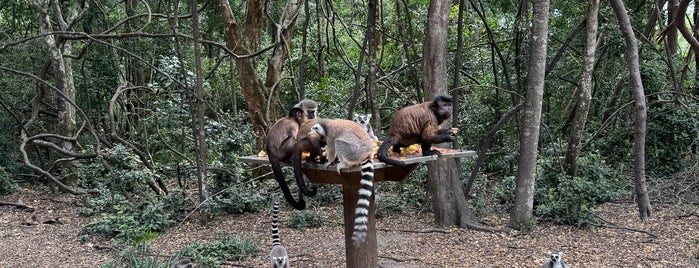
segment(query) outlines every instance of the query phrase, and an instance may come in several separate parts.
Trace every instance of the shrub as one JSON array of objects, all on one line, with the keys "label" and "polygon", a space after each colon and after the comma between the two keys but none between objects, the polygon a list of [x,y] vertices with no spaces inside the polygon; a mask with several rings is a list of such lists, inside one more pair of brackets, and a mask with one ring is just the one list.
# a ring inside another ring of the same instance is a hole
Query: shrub
[{"label": "shrub", "polygon": [[0,166],[0,195],[6,195],[10,194],[14,192],[19,188],[16,180],[14,180],[13,176],[8,172],[6,170],[3,166]]},{"label": "shrub", "polygon": [[149,241],[158,237],[153,233],[162,232],[168,229],[174,222],[168,218],[170,214],[163,210],[162,204],[154,204],[148,203],[143,205],[140,209],[127,205],[121,205],[116,208],[116,212],[112,213],[105,213],[86,224],[82,228],[81,233],[91,235],[98,235],[109,238],[115,238],[137,244]]},{"label": "shrub", "polygon": [[322,226],[323,222],[319,215],[313,211],[309,210],[303,210],[299,211],[294,211],[291,216],[288,222],[288,226],[295,229],[303,231],[307,228],[317,228]]},{"label": "shrub", "polygon": [[699,105],[694,103],[690,103],[685,107],[679,107],[672,105],[651,106],[649,110],[649,114],[646,139],[646,166],[649,174],[653,174],[659,176],[668,176],[680,171],[686,166],[685,157],[691,152],[697,149],[699,142]]},{"label": "shrub", "polygon": [[598,224],[599,220],[594,213],[595,207],[599,204],[610,201],[624,193],[627,180],[624,180],[617,174],[595,153],[578,158],[578,175],[574,177],[567,176],[560,173],[558,166],[551,158],[544,158],[539,162],[541,166],[541,174],[537,179],[537,185],[535,195],[535,214],[540,217],[551,220],[556,223],[580,226],[589,226]]},{"label": "shrub", "polygon": [[217,267],[225,261],[230,260],[239,261],[243,259],[259,252],[260,248],[255,242],[250,233],[246,237],[232,236],[228,235],[222,231],[216,231],[216,240],[211,242],[203,243],[195,242],[179,250],[176,255],[179,256],[186,256],[190,258],[196,263],[198,267]]}]

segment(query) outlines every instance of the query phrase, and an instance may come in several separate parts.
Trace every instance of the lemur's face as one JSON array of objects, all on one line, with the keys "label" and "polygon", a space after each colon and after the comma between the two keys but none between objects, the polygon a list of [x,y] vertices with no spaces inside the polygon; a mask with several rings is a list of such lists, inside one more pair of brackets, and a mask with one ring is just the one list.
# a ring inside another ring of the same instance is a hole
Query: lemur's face
[{"label": "lemur's face", "polygon": [[554,262],[559,262],[561,259],[562,252],[551,252],[550,255],[551,261]]},{"label": "lemur's face", "polygon": [[365,125],[370,120],[371,116],[371,114],[355,114],[355,116],[354,121],[359,124],[361,125]]}]

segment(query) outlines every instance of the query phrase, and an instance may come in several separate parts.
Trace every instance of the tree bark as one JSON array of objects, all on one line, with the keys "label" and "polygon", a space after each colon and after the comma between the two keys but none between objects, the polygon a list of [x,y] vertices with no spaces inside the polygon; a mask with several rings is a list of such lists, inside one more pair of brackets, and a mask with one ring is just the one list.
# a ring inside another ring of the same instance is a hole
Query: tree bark
[{"label": "tree bark", "polygon": [[587,35],[586,42],[586,48],[584,56],[584,68],[581,76],[577,99],[577,106],[574,110],[574,114],[572,122],[572,129],[568,141],[564,164],[564,168],[566,173],[571,176],[575,176],[577,172],[577,159],[580,153],[581,142],[590,107],[592,83],[592,76],[595,63],[597,39],[599,0],[588,0],[588,6],[586,24],[586,31]]},{"label": "tree bark", "polygon": [[[432,201],[436,226],[443,227],[456,225],[466,228],[483,231],[507,231],[481,226],[476,220],[469,207],[463,191],[463,186],[458,175],[458,167],[455,159],[437,158],[439,159],[427,163],[428,168],[429,190]],[[424,92],[427,99],[433,99],[436,95],[448,94],[447,87],[448,76],[447,67],[447,37],[450,5],[451,1],[443,0],[434,0],[430,3],[423,55]],[[441,147],[451,148],[450,144],[442,144]],[[452,124],[451,120],[444,124]]]},{"label": "tree bark", "polygon": [[267,60],[266,77],[262,78],[258,72],[257,57],[248,56],[258,51],[260,45],[264,19],[268,17],[265,11],[267,0],[251,0],[246,2],[246,12],[243,24],[239,24],[234,17],[229,2],[225,0],[219,0],[218,2],[222,17],[227,47],[236,54],[236,67],[244,99],[251,117],[252,128],[257,132],[257,147],[262,148],[264,138],[271,122],[275,121],[277,114],[271,103],[277,103],[277,95],[273,94],[281,79],[281,68],[283,64],[289,57],[289,44],[292,39],[297,15],[301,6],[301,0],[293,0],[287,1],[276,25],[277,30],[275,34],[272,55]]},{"label": "tree bark", "polygon": [[[431,0],[429,8],[423,55],[423,67],[424,93],[427,100],[433,99],[437,95],[446,94],[448,85],[446,52],[447,44],[447,36],[450,5],[451,1],[441,0]],[[455,197],[457,189],[462,192],[462,187],[452,188],[452,180],[458,180],[457,168],[454,159],[440,159],[427,163],[429,171],[429,189],[432,201],[436,225],[440,227],[458,225],[459,221],[458,209]]]},{"label": "tree bark", "polygon": [[[671,24],[672,20],[677,16],[678,8],[679,5],[678,0],[667,0],[668,18],[667,40],[667,44],[669,48],[672,55],[676,54],[679,48],[678,39],[678,32],[677,27]],[[684,18],[684,14],[682,14],[681,17]]]},{"label": "tree bark", "polygon": [[544,90],[547,46],[548,36],[549,0],[532,0],[533,13],[532,32],[530,47],[530,54],[527,90],[525,97],[523,123],[520,135],[520,143],[514,205],[511,215],[510,222],[511,227],[519,230],[531,228],[533,220],[532,215],[535,184],[536,163],[538,151],[538,143],[541,119],[542,101]]},{"label": "tree bark", "polygon": [[[62,11],[63,7],[54,6],[59,5],[59,1],[33,0],[28,2],[36,12],[39,20],[40,33],[45,34],[42,39],[47,50],[53,71],[53,76],[55,79],[55,86],[63,94],[57,94],[55,98],[58,111],[58,117],[55,123],[56,132],[60,135],[66,137],[70,137],[74,135],[76,131],[76,110],[72,103],[75,103],[76,94],[73,76],[72,61],[70,57],[62,56],[72,54],[72,42],[69,40],[58,41],[54,35],[46,33],[53,32],[56,27],[60,31],[68,31],[72,22],[80,16],[80,11],[77,5],[69,5],[66,9],[66,14],[48,11],[51,9]],[[62,173],[65,174],[64,179],[64,183],[69,186],[75,186],[77,182],[76,170],[73,161],[61,161]],[[73,152],[74,141],[64,139],[58,142],[61,149],[67,152]]]},{"label": "tree bark", "polygon": [[192,117],[192,129],[194,140],[196,159],[196,171],[199,193],[199,202],[203,203],[207,197],[206,191],[207,191],[206,183],[207,173],[207,148],[205,130],[205,118],[204,114],[205,106],[205,96],[203,88],[203,82],[201,62],[201,50],[200,35],[198,17],[198,9],[197,0],[189,0],[192,17],[192,30],[194,49],[195,73],[196,77],[193,94],[190,94],[190,105]]},{"label": "tree bark", "polygon": [[366,34],[367,38],[368,56],[367,61],[368,69],[366,85],[367,89],[367,97],[373,118],[372,119],[375,129],[380,130],[380,125],[381,117],[376,99],[376,84],[377,80],[376,76],[377,68],[377,61],[376,57],[377,51],[376,25],[377,20],[378,2],[377,0],[368,0],[367,29]]},{"label": "tree bark", "polygon": [[625,40],[627,46],[626,50],[627,64],[635,98],[635,119],[633,149],[634,160],[633,164],[636,200],[639,211],[639,217],[645,223],[651,215],[652,209],[650,203],[646,185],[645,174],[645,147],[646,125],[646,104],[645,95],[640,72],[639,57],[637,40],[633,31],[628,14],[622,0],[611,0],[612,7],[618,19],[620,28]]}]

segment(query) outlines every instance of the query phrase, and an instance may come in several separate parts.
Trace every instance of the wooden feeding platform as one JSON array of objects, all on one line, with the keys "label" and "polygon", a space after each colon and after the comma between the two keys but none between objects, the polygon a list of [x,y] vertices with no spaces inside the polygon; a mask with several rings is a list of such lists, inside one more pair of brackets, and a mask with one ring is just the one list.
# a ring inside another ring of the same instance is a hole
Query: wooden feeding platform
[{"label": "wooden feeding platform", "polygon": [[[368,228],[365,242],[356,246],[351,238],[354,228],[355,209],[357,204],[361,176],[359,167],[348,168],[342,169],[338,175],[336,165],[329,165],[319,164],[315,167],[308,167],[304,164],[303,172],[312,183],[333,184],[342,184],[345,230],[346,268],[376,268],[378,264],[378,256],[375,220],[375,194],[371,196],[368,217]],[[422,156],[414,155],[408,155],[401,159],[406,165],[402,166],[391,166],[377,160],[373,159],[374,171],[374,182],[389,181],[402,181],[421,163],[435,160],[439,158],[451,158],[472,157],[476,155],[475,151],[444,149],[440,148],[441,155]],[[245,156],[240,158],[243,162],[266,165],[270,164],[267,157],[253,156]]]}]

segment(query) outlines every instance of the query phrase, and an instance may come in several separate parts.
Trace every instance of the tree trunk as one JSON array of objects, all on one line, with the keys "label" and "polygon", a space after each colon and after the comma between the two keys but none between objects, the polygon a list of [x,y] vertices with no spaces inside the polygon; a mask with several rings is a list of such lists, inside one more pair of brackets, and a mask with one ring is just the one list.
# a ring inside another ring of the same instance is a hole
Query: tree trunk
[{"label": "tree trunk", "polygon": [[511,215],[510,226],[519,230],[532,228],[532,219],[536,166],[541,118],[542,100],[544,89],[548,33],[549,9],[549,0],[532,0],[533,13],[532,32],[530,47],[530,55],[527,90],[525,98],[523,124],[520,136],[520,144],[514,205]]},{"label": "tree trunk", "polygon": [[368,0],[367,29],[366,34],[367,38],[368,56],[367,61],[368,69],[366,85],[367,89],[367,100],[373,116],[372,120],[375,127],[374,129],[380,130],[381,123],[380,125],[381,118],[376,100],[376,83],[377,61],[376,56],[377,52],[376,23],[377,19],[376,17],[378,9],[377,4],[377,0]]},{"label": "tree trunk", "polygon": [[274,37],[275,45],[271,56],[267,61],[266,78],[261,78],[257,71],[257,57],[243,57],[257,52],[261,41],[261,35],[264,24],[264,19],[268,17],[265,11],[267,0],[253,0],[247,1],[245,17],[243,24],[238,24],[234,17],[229,2],[224,0],[219,0],[218,3],[221,10],[227,47],[235,53],[236,59],[236,66],[242,91],[251,119],[252,127],[257,133],[257,147],[262,148],[265,135],[270,123],[274,121],[277,114],[271,104],[277,102],[274,92],[281,79],[281,67],[289,55],[289,45],[294,31],[296,18],[301,5],[301,0],[293,0],[287,1],[276,25],[277,31]]},{"label": "tree trunk", "polygon": [[[481,226],[476,220],[469,207],[463,190],[463,186],[457,173],[458,169],[455,159],[439,158],[435,161],[428,162],[429,191],[432,199],[435,222],[437,226],[442,227],[457,225],[466,228],[484,231],[505,231]],[[425,38],[423,71],[424,75],[424,92],[427,99],[433,99],[436,95],[447,94],[448,81],[447,68],[447,37],[450,5],[451,1],[441,0],[433,0],[430,4]],[[449,143],[441,146],[449,148]],[[452,120],[447,123],[451,124]]]},{"label": "tree trunk", "polygon": [[[56,132],[63,137],[71,137],[75,135],[76,129],[76,108],[70,103],[75,103],[76,93],[73,77],[72,62],[71,58],[62,56],[72,54],[72,44],[70,40],[64,40],[60,42],[51,34],[45,34],[55,31],[68,31],[73,20],[77,18],[79,13],[77,5],[71,5],[65,8],[66,14],[51,12],[50,9],[59,10],[64,10],[64,7],[56,7],[53,5],[59,5],[58,1],[34,0],[29,2],[36,12],[39,20],[40,31],[45,35],[42,39],[48,52],[49,60],[53,69],[53,76],[55,80],[55,85],[58,91],[55,98],[58,111],[58,117],[55,123]],[[62,169],[61,173],[66,174],[64,177],[64,183],[69,186],[75,186],[77,183],[76,171],[73,161],[61,161],[60,165]],[[59,147],[66,152],[73,152],[74,141],[67,139],[57,141]]]},{"label": "tree trunk", "polygon": [[[199,193],[199,202],[203,203],[207,197],[206,191],[207,165],[207,148],[205,132],[205,118],[204,114],[205,108],[205,97],[203,87],[203,82],[201,62],[201,49],[199,24],[197,19],[192,19],[192,31],[194,47],[194,55],[196,80],[193,94],[190,94],[190,106],[192,117],[192,129],[194,140],[196,159],[196,171]],[[189,0],[191,10],[192,18],[198,18],[198,11],[197,0]]]},{"label": "tree trunk", "polygon": [[[666,34],[667,40],[667,44],[669,48],[672,55],[676,54],[679,48],[678,39],[678,34],[677,27],[671,24],[672,20],[676,17],[678,10],[678,4],[679,6],[678,0],[668,0],[667,4],[668,14],[668,23],[667,36]],[[684,14],[681,16],[684,17]]]},{"label": "tree trunk", "polygon": [[[450,5],[451,1],[441,0],[432,0],[429,7],[423,59],[423,67],[424,93],[427,100],[433,99],[437,95],[446,94],[448,85],[446,52],[447,44],[447,36]],[[458,180],[457,168],[454,159],[439,159],[427,163],[429,171],[429,189],[432,201],[436,225],[440,227],[458,225],[459,221],[458,209],[455,197],[457,190],[462,193],[462,188],[454,189],[452,185],[452,180]]]},{"label": "tree trunk", "polygon": [[395,0],[396,23],[398,32],[401,42],[401,46],[403,50],[403,61],[407,66],[408,82],[406,86],[411,87],[416,89],[416,100],[422,100],[421,84],[415,62],[419,56],[415,49],[416,46],[414,42],[415,38],[413,32],[411,14],[406,1],[400,0]]},{"label": "tree trunk", "polygon": [[645,174],[645,146],[646,124],[646,103],[644,90],[641,78],[637,40],[633,31],[626,9],[622,0],[611,0],[612,7],[618,19],[620,28],[625,40],[627,46],[626,50],[627,64],[635,98],[635,119],[633,149],[634,159],[633,163],[636,200],[639,211],[639,216],[642,221],[646,223],[652,211],[646,187]]},{"label": "tree trunk", "polygon": [[577,106],[574,110],[574,117],[572,123],[572,129],[569,138],[564,163],[564,168],[567,174],[571,176],[575,176],[577,172],[577,159],[580,153],[581,142],[590,107],[592,83],[592,76],[594,68],[596,54],[598,22],[599,0],[588,0],[588,5],[586,25],[587,38],[586,41],[586,48],[584,58],[584,68],[581,76],[580,85],[577,98]]},{"label": "tree trunk", "polygon": [[[457,20],[457,38],[456,49],[453,63],[454,67],[453,80],[453,85],[454,91],[452,95],[454,98],[453,111],[453,115],[452,117],[454,122],[459,122],[461,111],[461,99],[464,94],[464,90],[462,86],[461,75],[462,61],[462,57],[464,42],[463,34],[464,24],[463,19],[464,10],[466,5],[465,0],[459,0]],[[459,148],[459,144],[458,139],[453,142],[453,148]],[[457,167],[459,162],[457,159]]]}]

